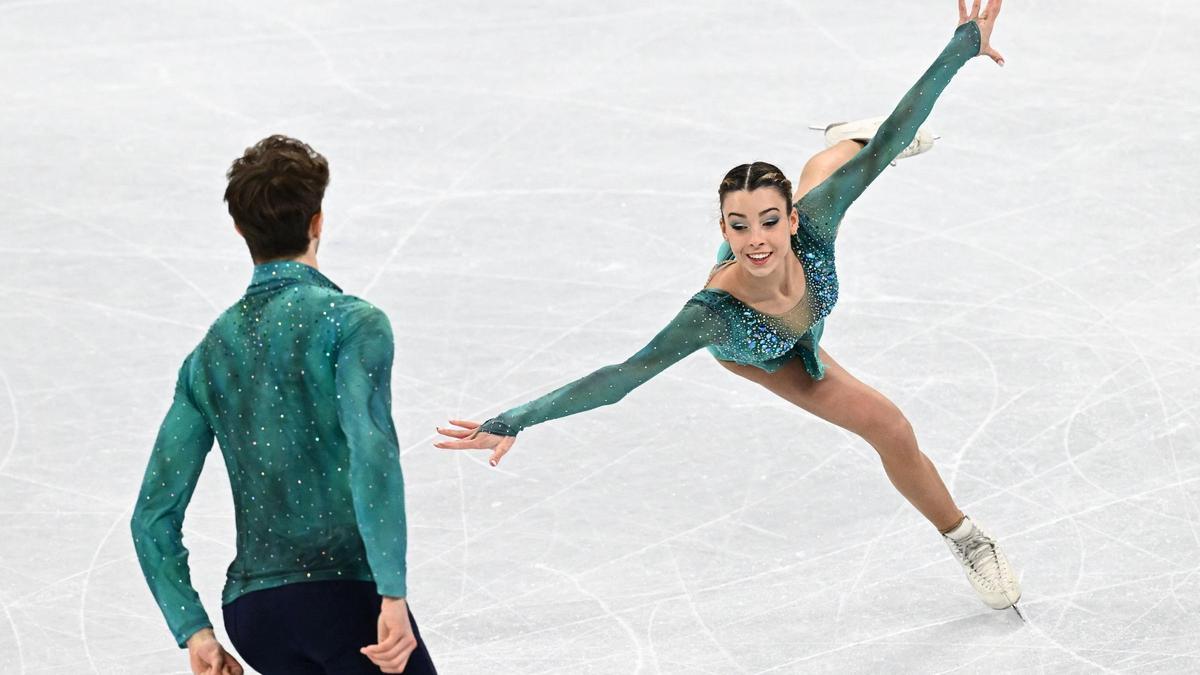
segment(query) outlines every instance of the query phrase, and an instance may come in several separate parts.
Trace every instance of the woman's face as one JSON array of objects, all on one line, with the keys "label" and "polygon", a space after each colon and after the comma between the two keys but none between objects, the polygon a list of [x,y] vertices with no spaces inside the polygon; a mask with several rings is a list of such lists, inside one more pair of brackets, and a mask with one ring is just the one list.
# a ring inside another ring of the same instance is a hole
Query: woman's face
[{"label": "woman's face", "polygon": [[738,264],[755,277],[765,277],[782,268],[787,256],[792,253],[790,238],[797,230],[798,220],[795,210],[788,214],[787,203],[777,190],[769,188],[760,188],[750,191],[742,190],[726,194],[722,206],[723,217],[721,225],[722,234],[729,243]]}]

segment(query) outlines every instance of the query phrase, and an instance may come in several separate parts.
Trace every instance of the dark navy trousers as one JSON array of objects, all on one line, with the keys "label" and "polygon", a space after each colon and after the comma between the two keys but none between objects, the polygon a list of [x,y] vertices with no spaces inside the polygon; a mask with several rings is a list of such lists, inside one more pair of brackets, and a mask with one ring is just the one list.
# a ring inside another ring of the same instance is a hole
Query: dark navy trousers
[{"label": "dark navy trousers", "polygon": [[[380,674],[382,670],[358,650],[377,642],[377,622],[382,602],[373,582],[353,580],[333,580],[295,583],[245,594],[222,608],[225,627],[234,647],[245,663],[264,675],[339,675]],[[418,645],[412,653],[405,669],[405,675],[436,675],[436,670],[410,610],[409,617]]]}]

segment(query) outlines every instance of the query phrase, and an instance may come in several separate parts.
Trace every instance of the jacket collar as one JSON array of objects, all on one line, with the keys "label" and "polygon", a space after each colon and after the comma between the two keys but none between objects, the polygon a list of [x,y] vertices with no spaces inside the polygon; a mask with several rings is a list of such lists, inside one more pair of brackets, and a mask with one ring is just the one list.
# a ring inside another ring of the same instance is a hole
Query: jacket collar
[{"label": "jacket collar", "polygon": [[298,283],[314,285],[332,289],[341,293],[342,289],[315,268],[307,264],[294,261],[275,261],[257,265],[254,268],[250,285],[247,290],[248,295],[262,292],[275,290]]}]

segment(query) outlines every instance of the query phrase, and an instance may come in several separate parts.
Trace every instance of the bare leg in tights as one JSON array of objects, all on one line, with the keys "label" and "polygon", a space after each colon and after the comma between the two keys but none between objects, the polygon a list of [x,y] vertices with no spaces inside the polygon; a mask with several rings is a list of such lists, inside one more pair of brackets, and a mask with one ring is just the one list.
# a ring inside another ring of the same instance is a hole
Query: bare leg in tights
[{"label": "bare leg in tights", "polygon": [[[838,364],[825,350],[821,348],[820,357],[827,366],[826,377],[820,381],[812,380],[799,360],[793,360],[775,373],[768,373],[758,368],[720,361],[722,365],[734,373],[758,383],[785,399],[819,417],[859,435],[877,451],[887,475],[898,491],[942,533],[953,528],[963,517],[932,463],[920,450],[913,428],[898,407],[884,395],[857,379]],[[809,158],[796,186],[794,202],[817,185],[858,152],[862,145],[854,141],[843,141]]]}]

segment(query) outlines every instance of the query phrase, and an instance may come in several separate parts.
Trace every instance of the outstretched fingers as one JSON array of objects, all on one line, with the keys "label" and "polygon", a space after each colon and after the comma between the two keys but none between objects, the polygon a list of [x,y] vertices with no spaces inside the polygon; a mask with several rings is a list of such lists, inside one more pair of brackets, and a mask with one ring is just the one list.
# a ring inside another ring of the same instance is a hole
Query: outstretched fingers
[{"label": "outstretched fingers", "polygon": [[480,434],[477,428],[471,431],[438,428],[439,433],[461,440],[444,440],[435,442],[434,446],[441,449],[460,450],[487,449],[494,450],[488,461],[491,466],[497,466],[501,459],[511,448],[515,441],[515,437],[484,433]]},{"label": "outstretched fingers", "polygon": [[990,40],[995,23],[1002,6],[1002,0],[989,0],[987,7],[984,13],[980,18],[980,28],[983,41],[981,47],[980,53],[986,55],[999,65],[1003,66],[1005,61],[1002,55],[991,46]]},{"label": "outstretched fingers", "polygon": [[480,423],[467,420],[452,419],[448,421],[454,426],[459,428],[443,427],[435,427],[438,433],[443,435],[461,439],[474,438],[479,432]]},{"label": "outstretched fingers", "polygon": [[442,435],[457,440],[439,440],[433,444],[436,448],[454,450],[466,450],[485,449],[493,451],[489,459],[489,465],[496,466],[502,458],[511,448],[515,441],[515,437],[485,433],[481,433],[480,424],[472,421],[451,419],[449,423],[458,428],[442,427],[437,427],[437,431]]},{"label": "outstretched fingers", "polygon": [[488,449],[491,447],[488,443],[488,438],[474,437],[453,441],[443,441],[435,442],[433,446],[443,449]]},{"label": "outstretched fingers", "polygon": [[456,429],[440,427],[436,427],[437,433],[455,438],[463,439],[471,436],[476,433],[472,430],[462,429]]}]

